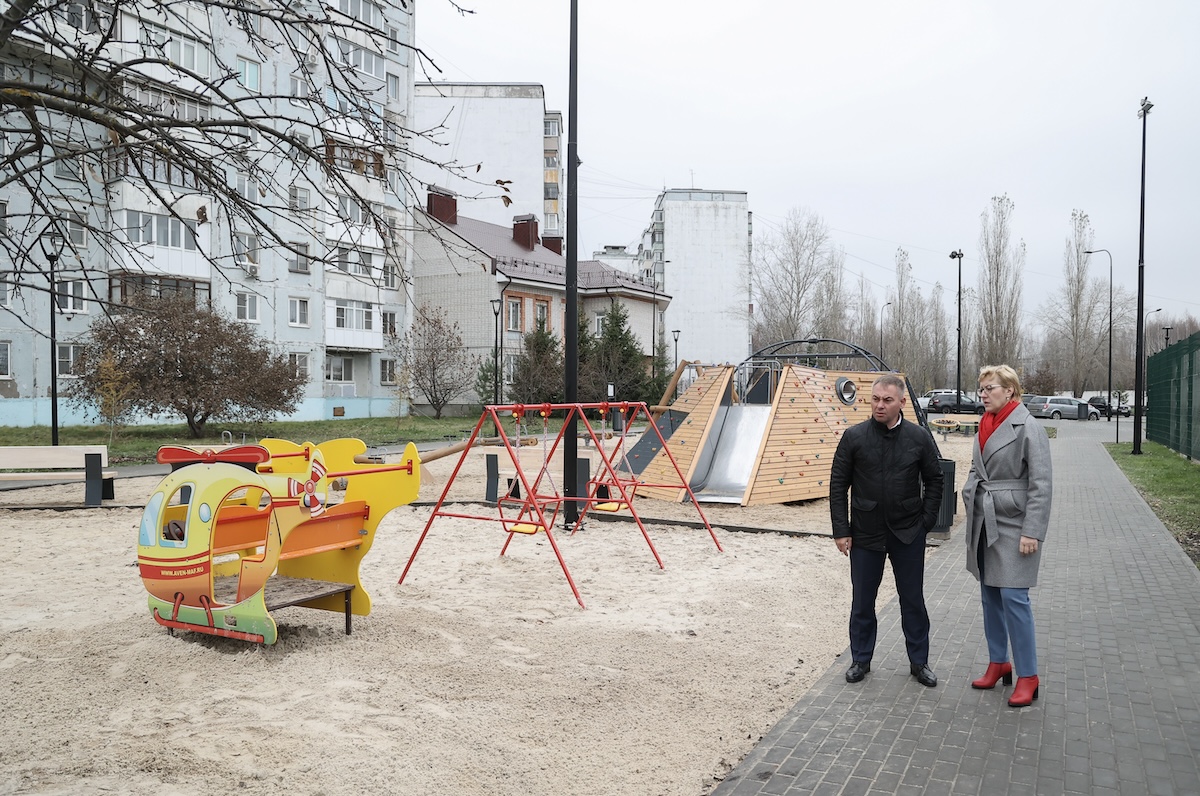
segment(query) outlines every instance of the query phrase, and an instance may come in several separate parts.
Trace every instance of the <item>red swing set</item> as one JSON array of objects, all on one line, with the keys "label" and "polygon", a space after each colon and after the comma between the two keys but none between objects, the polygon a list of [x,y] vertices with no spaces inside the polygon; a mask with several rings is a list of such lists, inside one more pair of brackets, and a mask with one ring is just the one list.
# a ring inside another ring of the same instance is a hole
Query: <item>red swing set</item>
[{"label": "red swing set", "polygon": [[[439,516],[499,522],[507,536],[500,552],[503,557],[516,534],[529,535],[544,533],[580,606],[586,607],[559,548],[552,529],[563,503],[572,501],[581,508],[571,534],[578,532],[589,510],[609,512],[627,510],[636,523],[660,568],[665,568],[634,505],[634,498],[638,487],[661,487],[685,490],[719,552],[723,550],[644,402],[602,402],[594,403],[486,406],[478,421],[421,534],[398,582],[403,583],[431,527]],[[492,422],[497,430],[502,428],[501,414],[511,415],[519,430],[522,418],[533,411],[541,416],[543,454],[540,468],[531,482],[521,464],[518,449],[506,435],[500,437],[515,469],[516,479],[508,493],[498,495],[495,515],[467,514],[444,509],[445,499],[485,423]],[[577,420],[581,422],[584,432],[599,454],[600,465],[595,476],[587,481],[587,496],[566,497],[559,491],[548,468],[567,430]],[[679,481],[669,483],[648,483],[635,475],[626,458],[625,443],[629,428],[640,417],[646,421],[647,433],[655,434]],[[626,420],[611,451],[606,451],[603,440],[608,434],[606,426],[608,415],[614,411],[622,412]],[[565,411],[564,421],[552,445],[547,446],[549,419],[555,411]],[[600,436],[589,421],[585,410],[597,410],[601,420]]]}]

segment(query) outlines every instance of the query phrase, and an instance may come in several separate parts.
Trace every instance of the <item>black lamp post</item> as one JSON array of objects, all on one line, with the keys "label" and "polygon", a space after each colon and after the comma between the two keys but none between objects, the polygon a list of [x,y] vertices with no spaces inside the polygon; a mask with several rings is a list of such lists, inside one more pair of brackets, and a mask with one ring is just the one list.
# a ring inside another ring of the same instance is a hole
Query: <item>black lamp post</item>
[{"label": "black lamp post", "polygon": [[956,364],[956,409],[961,401],[961,363],[962,341],[962,273],[961,264],[963,253],[961,249],[950,252],[950,258],[957,260],[958,269],[957,314],[957,341]]},{"label": "black lamp post", "polygon": [[1108,336],[1108,378],[1106,402],[1108,406],[1108,422],[1112,422],[1114,411],[1113,405],[1112,368],[1112,361],[1113,339],[1112,335],[1113,313],[1113,263],[1111,253],[1106,249],[1101,248],[1092,250],[1085,250],[1085,254],[1089,255],[1103,251],[1108,256],[1110,268],[1109,291]]},{"label": "black lamp post", "polygon": [[[1138,114],[1143,123],[1141,166],[1141,181],[1137,301],[1137,317],[1143,317],[1144,301],[1144,238],[1145,192],[1146,137],[1147,117],[1153,105],[1147,98],[1143,98]],[[1137,328],[1135,377],[1134,433],[1132,455],[1141,455],[1142,418],[1143,414],[1144,368],[1145,344],[1143,323]]]},{"label": "black lamp post", "polygon": [[893,303],[891,302],[887,302],[880,308],[880,349],[879,356],[881,364],[883,363],[884,355],[884,342],[883,317],[885,308]]},{"label": "black lamp post", "polygon": [[57,355],[56,316],[59,309],[55,272],[55,266],[62,253],[64,240],[62,236],[56,229],[41,238],[40,243],[48,264],[48,274],[50,298],[49,336],[50,344],[50,358],[51,436],[51,444],[56,447],[59,443],[57,372]]},{"label": "black lamp post", "polygon": [[495,322],[494,327],[493,362],[493,405],[499,405],[500,401],[499,396],[499,345],[500,323],[500,316],[502,304],[502,300],[498,298],[490,301],[493,310]]},{"label": "black lamp post", "polygon": [[678,342],[681,331],[682,330],[676,329],[671,331],[674,342],[674,361],[675,369],[678,370]]},{"label": "black lamp post", "polygon": [[1170,331],[1174,328],[1170,326],[1162,327],[1164,334],[1164,348],[1169,347],[1169,343]]}]

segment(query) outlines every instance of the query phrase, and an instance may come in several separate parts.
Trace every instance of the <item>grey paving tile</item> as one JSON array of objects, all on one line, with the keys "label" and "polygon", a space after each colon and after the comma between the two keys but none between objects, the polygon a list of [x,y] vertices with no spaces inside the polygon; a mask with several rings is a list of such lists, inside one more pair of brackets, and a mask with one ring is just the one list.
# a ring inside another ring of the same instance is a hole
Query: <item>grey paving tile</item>
[{"label": "grey paving tile", "polygon": [[[912,793],[985,794],[999,793],[1200,794],[1200,696],[1190,683],[1200,666],[1200,575],[1100,445],[1112,437],[1107,424],[1059,423],[1059,437],[1052,442],[1055,471],[1054,510],[1038,588],[1033,591],[1042,689],[1033,707],[1016,710],[1006,707],[1010,688],[976,692],[969,684],[986,666],[977,583],[964,571],[965,552],[958,532],[927,558],[926,593],[932,621],[931,662],[941,681],[936,689],[923,689],[908,675],[896,603],[881,610],[877,666],[861,686],[847,687],[842,676],[847,658],[844,654],[712,794],[716,796],[831,793],[895,794]],[[764,763],[795,760],[785,771]]]}]

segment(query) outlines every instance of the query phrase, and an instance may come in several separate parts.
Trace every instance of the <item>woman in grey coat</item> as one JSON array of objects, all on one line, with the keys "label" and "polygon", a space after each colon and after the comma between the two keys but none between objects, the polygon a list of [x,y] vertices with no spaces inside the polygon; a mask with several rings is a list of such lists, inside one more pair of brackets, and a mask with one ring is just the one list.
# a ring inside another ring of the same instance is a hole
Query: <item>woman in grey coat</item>
[{"label": "woman in grey coat", "polygon": [[[1008,705],[1015,707],[1029,706],[1039,692],[1034,622],[1028,589],[1036,585],[1042,545],[1047,532],[1052,496],[1052,467],[1047,434],[1020,401],[1021,391],[1018,374],[1009,365],[983,366],[979,376],[979,393],[985,408],[963,494],[966,516],[967,569],[980,581],[985,633],[990,662],[985,674],[971,684],[978,689],[992,689],[1000,679],[1011,685],[1014,664],[1018,680]],[[1008,648],[1011,643],[1013,663],[1008,663]]]}]

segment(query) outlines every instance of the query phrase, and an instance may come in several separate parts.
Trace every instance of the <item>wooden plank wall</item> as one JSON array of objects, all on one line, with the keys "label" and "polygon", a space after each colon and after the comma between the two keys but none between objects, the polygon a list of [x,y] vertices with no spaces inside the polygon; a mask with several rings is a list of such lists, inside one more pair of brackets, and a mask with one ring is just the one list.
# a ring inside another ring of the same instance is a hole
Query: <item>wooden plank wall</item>
[{"label": "wooden plank wall", "polygon": [[[829,476],[836,447],[845,429],[870,417],[870,391],[877,373],[829,371],[789,364],[783,371],[773,404],[774,409],[756,467],[742,505],[774,504],[803,500],[827,498]],[[857,387],[857,398],[852,406],[845,405],[835,394],[836,381],[843,376],[854,381]]]},{"label": "wooden plank wall", "polygon": [[[721,400],[727,389],[734,370],[731,366],[708,367],[669,407],[674,410],[687,413],[687,417],[667,441],[667,446],[687,481],[693,476],[698,457],[711,430],[712,422]],[[679,478],[664,448],[644,469],[640,478],[647,483],[677,483]],[[636,495],[680,503],[686,495],[684,488],[653,487],[638,487]]]}]

